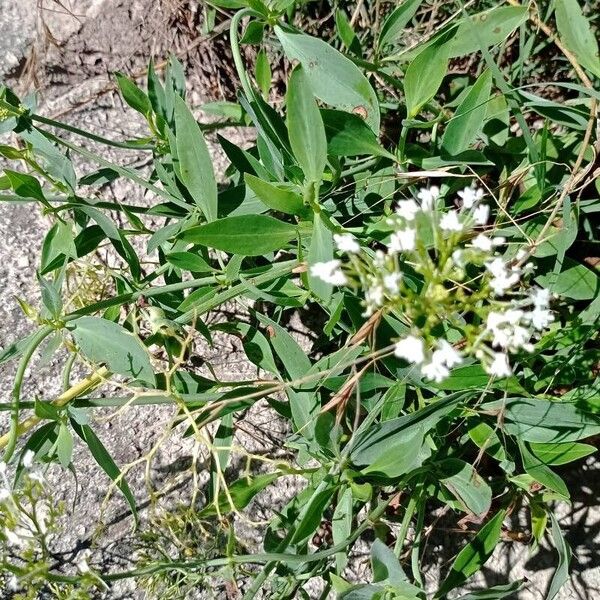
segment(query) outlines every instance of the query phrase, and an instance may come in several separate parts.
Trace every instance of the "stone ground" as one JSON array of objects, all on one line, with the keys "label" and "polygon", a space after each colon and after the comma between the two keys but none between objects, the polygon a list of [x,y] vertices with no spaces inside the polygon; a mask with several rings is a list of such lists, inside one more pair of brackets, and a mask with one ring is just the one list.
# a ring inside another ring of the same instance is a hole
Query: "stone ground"
[{"label": "stone ground", "polygon": [[[232,94],[232,70],[220,40],[209,46],[194,46],[199,20],[197,3],[180,0],[18,0],[2,0],[0,15],[0,81],[6,78],[11,86],[41,90],[39,112],[114,139],[143,134],[143,126],[109,89],[109,72],[137,73],[144,69],[150,55],[159,61],[169,52],[181,53],[186,67],[192,104]],[[64,562],[74,562],[84,548],[94,548],[92,561],[99,565],[124,565],[131,554],[130,523],[124,502],[116,496],[108,503],[104,516],[105,530],[97,537],[96,526],[107,480],[84,450],[76,453],[79,491],[74,499],[74,480],[54,469],[49,475],[57,497],[77,505],[60,545]],[[14,301],[14,295],[35,303],[39,296],[33,275],[49,220],[29,206],[0,206],[0,236],[4,242],[0,248],[0,348],[27,333],[31,327]],[[589,600],[600,598],[600,491],[597,465],[589,463],[570,476],[575,484],[574,505],[565,509],[562,523],[574,552],[572,581],[558,598]],[[172,409],[146,406],[115,415],[101,413],[95,429],[120,465],[136,461],[150,450],[171,419]],[[485,568],[479,583],[492,584],[523,576],[531,582],[519,596],[521,600],[542,600],[555,560],[553,551],[545,549],[532,560],[525,545],[506,542]],[[173,436],[157,453],[149,473],[154,487],[172,486],[175,490],[164,499],[169,507],[190,497],[189,467],[194,449],[192,440]],[[288,432],[260,405],[237,441],[257,453],[280,445]],[[255,375],[234,341],[226,337],[210,351],[210,361],[221,376],[230,379]],[[59,391],[58,359],[33,371],[25,389],[25,397],[51,397]],[[296,481],[289,480],[259,498],[252,517],[262,519],[273,506],[279,506],[298,490]],[[109,191],[117,200],[142,201],[138,190],[118,182]],[[134,469],[128,477],[137,498],[145,498],[146,483],[143,468]],[[123,584],[108,592],[107,599],[152,597]],[[427,551],[441,563],[447,542],[442,535],[431,541]],[[9,390],[13,366],[0,368],[0,389]],[[238,522],[238,529],[246,531],[250,548],[258,538],[254,527]],[[245,132],[227,132],[234,143],[244,143]],[[358,553],[355,571],[364,572],[365,558]],[[433,584],[440,572],[435,567],[426,576]],[[307,331],[304,343],[311,343]],[[107,158],[120,160],[109,152]]]}]

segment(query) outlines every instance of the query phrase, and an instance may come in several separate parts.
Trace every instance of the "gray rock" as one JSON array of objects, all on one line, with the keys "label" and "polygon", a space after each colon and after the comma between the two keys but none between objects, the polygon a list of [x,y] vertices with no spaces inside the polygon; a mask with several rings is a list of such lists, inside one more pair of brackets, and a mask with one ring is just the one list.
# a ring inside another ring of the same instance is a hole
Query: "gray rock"
[{"label": "gray rock", "polygon": [[0,81],[16,70],[27,55],[28,51],[35,39],[37,12],[37,0],[3,0],[1,4],[0,17]]}]

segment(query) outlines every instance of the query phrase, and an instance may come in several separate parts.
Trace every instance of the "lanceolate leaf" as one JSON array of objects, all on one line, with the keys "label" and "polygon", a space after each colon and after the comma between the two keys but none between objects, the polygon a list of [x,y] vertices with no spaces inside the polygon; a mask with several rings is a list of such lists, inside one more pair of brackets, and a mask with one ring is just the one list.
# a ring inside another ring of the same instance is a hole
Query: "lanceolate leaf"
[{"label": "lanceolate leaf", "polygon": [[405,27],[415,14],[422,0],[405,0],[390,13],[383,23],[379,37],[378,44],[379,48],[383,48],[387,45],[394,43],[401,37]]},{"label": "lanceolate leaf", "polygon": [[263,180],[248,173],[244,173],[244,180],[248,186],[258,197],[265,205],[274,210],[288,214],[302,214],[306,209],[303,202],[302,196],[296,192]]},{"label": "lanceolate leaf", "polygon": [[323,109],[321,113],[325,127],[329,153],[338,156],[348,156],[367,155],[384,156],[394,159],[395,157],[380,145],[375,134],[365,121],[356,115],[343,111]]},{"label": "lanceolate leaf", "polygon": [[564,44],[575,56],[580,64],[596,76],[600,78],[600,63],[598,43],[588,21],[583,14],[578,0],[555,0],[555,14],[558,31],[561,39]]},{"label": "lanceolate leaf", "polygon": [[569,493],[564,481],[545,464],[529,450],[525,442],[519,441],[519,447],[523,462],[523,466],[527,474],[544,486],[566,498],[569,498]]},{"label": "lanceolate leaf", "polygon": [[[327,227],[322,215],[317,212],[314,217],[313,230],[308,256],[308,260],[309,268],[316,263],[321,262],[327,262],[333,259],[333,234]],[[324,281],[318,277],[312,276],[309,271],[308,281],[311,291],[323,301],[328,302],[331,297],[333,287],[331,284]]]},{"label": "lanceolate leaf", "polygon": [[502,429],[507,433],[529,442],[543,443],[566,442],[574,442],[600,433],[600,416],[588,410],[581,408],[570,402],[553,402],[532,398],[507,398],[509,399],[487,403],[481,406],[483,411],[496,413],[502,420]]},{"label": "lanceolate leaf", "polygon": [[558,564],[553,576],[546,596],[546,600],[554,600],[561,589],[568,580],[570,576],[569,571],[569,566],[572,554],[571,550],[560,528],[559,524],[555,515],[551,511],[550,516],[552,525],[551,530],[551,536],[558,555]]},{"label": "lanceolate leaf", "polygon": [[485,524],[472,541],[463,548],[456,558],[449,573],[434,598],[442,598],[450,591],[461,585],[478,570],[490,557],[500,538],[502,523],[505,516],[505,511],[501,509],[489,522]]},{"label": "lanceolate leaf", "polygon": [[452,495],[456,497],[466,511],[480,516],[486,514],[490,508],[492,496],[492,490],[470,464],[458,459],[448,459],[438,464],[440,482]]},{"label": "lanceolate leaf", "polygon": [[155,387],[155,377],[146,348],[138,338],[118,324],[98,317],[84,316],[71,322],[70,327],[73,335],[82,352],[88,360],[97,363],[105,363],[108,369],[114,372],[142,382],[152,387]]},{"label": "lanceolate leaf", "polygon": [[326,164],[327,156],[327,142],[323,122],[309,83],[302,66],[298,65],[293,71],[290,77],[286,96],[287,112],[287,125],[290,143],[294,154],[308,181],[320,181]]},{"label": "lanceolate leaf", "polygon": [[185,186],[196,204],[202,211],[207,221],[214,221],[217,217],[217,186],[210,155],[205,140],[193,115],[181,97],[176,94],[175,103],[176,144],[182,182]]},{"label": "lanceolate leaf", "polygon": [[427,47],[411,62],[405,74],[404,85],[408,117],[413,118],[418,114],[425,104],[431,100],[438,90],[447,72],[448,58],[448,46],[442,42],[438,42]]},{"label": "lanceolate leaf", "polygon": [[456,32],[449,43],[449,57],[451,58],[473,53],[481,50],[482,45],[487,48],[501,43],[520,25],[527,20],[528,6],[501,6],[463,19],[460,23]]},{"label": "lanceolate leaf", "polygon": [[136,501],[125,478],[107,450],[103,444],[89,425],[81,425],[71,418],[70,423],[76,433],[87,445],[92,455],[98,464],[115,483],[118,489],[122,492],[130,507],[136,523],[138,522]]},{"label": "lanceolate leaf", "polygon": [[198,513],[200,517],[205,517],[217,514],[226,514],[233,510],[241,510],[245,508],[258,493],[269,485],[279,477],[279,473],[266,474],[260,475],[253,478],[243,478],[236,480],[233,484],[229,485],[228,494],[224,491],[220,493],[216,504],[210,504]]},{"label": "lanceolate leaf", "polygon": [[482,129],[487,111],[487,102],[490,96],[492,78],[491,71],[486,70],[477,80],[465,97],[448,123],[442,139],[442,150],[450,155],[454,156],[467,149],[474,140],[478,132]]},{"label": "lanceolate leaf", "polygon": [[369,82],[354,63],[324,41],[307,35],[286,30],[276,25],[275,31],[288,58],[298,60],[302,65],[315,96],[329,105],[357,114],[365,119],[375,132],[379,131],[380,117],[377,97]]},{"label": "lanceolate leaf", "polygon": [[228,217],[206,224],[193,227],[182,232],[180,237],[186,241],[221,250],[226,252],[248,256],[256,256],[280,249],[296,236],[297,232],[296,228],[292,225],[266,215],[242,215]]}]

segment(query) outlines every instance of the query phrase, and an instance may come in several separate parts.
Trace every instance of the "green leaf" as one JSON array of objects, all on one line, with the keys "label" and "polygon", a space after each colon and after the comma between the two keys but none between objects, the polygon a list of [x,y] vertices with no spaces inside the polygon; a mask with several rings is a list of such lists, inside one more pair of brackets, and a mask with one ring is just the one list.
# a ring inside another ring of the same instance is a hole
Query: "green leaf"
[{"label": "green leaf", "polygon": [[595,298],[600,292],[600,278],[595,271],[580,263],[570,258],[566,257],[563,262],[562,268],[561,272],[557,275],[550,273],[538,276],[535,280],[538,284],[549,289],[556,294],[577,300],[586,300]]},{"label": "green leaf", "polygon": [[381,50],[386,46],[395,43],[404,32],[405,27],[415,14],[420,5],[422,0],[405,0],[389,14],[382,25],[378,40],[378,46]]},{"label": "green leaf", "polygon": [[329,105],[363,116],[375,133],[379,131],[380,116],[377,96],[367,79],[353,62],[324,41],[307,35],[286,30],[276,25],[275,31],[289,60],[298,60],[301,64],[315,96]]},{"label": "green leaf", "polygon": [[579,460],[597,451],[596,447],[589,444],[570,442],[570,443],[542,444],[531,443],[530,448],[533,454],[545,464],[550,465],[562,465]]},{"label": "green leaf", "polygon": [[360,41],[345,13],[342,9],[339,8],[335,10],[335,21],[337,34],[345,47],[358,56],[362,54]]},{"label": "green leaf", "polygon": [[206,143],[199,127],[193,115],[182,98],[176,95],[175,103],[176,146],[182,182],[189,192],[197,206],[201,209],[207,221],[214,221],[217,217],[217,186],[210,155]]},{"label": "green leaf", "polygon": [[551,532],[551,536],[558,555],[558,564],[553,576],[546,596],[546,600],[554,600],[557,596],[559,592],[570,579],[569,567],[572,554],[571,550],[561,530],[554,513],[550,513],[551,523],[552,523]]},{"label": "green leaf", "polygon": [[293,152],[308,181],[321,181],[327,160],[327,142],[323,122],[309,83],[302,66],[298,65],[292,72],[288,82],[288,88],[286,96],[287,114],[287,125],[290,143]]},{"label": "green leaf", "polygon": [[57,456],[60,463],[65,469],[71,464],[73,451],[73,437],[68,427],[63,423],[61,423],[58,434],[57,441]]},{"label": "green leaf", "polygon": [[175,252],[167,254],[165,257],[168,262],[174,266],[187,271],[193,272],[206,273],[216,270],[208,264],[200,255],[187,251],[182,252]]},{"label": "green leaf", "polygon": [[272,251],[278,250],[285,246],[297,233],[296,227],[269,216],[259,215],[241,215],[222,218],[210,223],[190,228],[181,233],[179,237],[186,241],[221,250],[226,252],[248,256],[259,256]]},{"label": "green leaf", "polygon": [[423,442],[425,434],[429,431],[444,417],[458,406],[460,395],[452,394],[443,399],[431,404],[426,407],[404,416],[386,421],[380,424],[373,425],[356,436],[356,442],[350,456],[352,463],[356,465],[365,467],[363,472],[370,473],[380,473],[389,477],[399,476],[420,465],[428,457],[428,449]]},{"label": "green leaf", "polygon": [[49,205],[45,197],[39,182],[36,178],[30,175],[6,169],[4,171],[10,182],[11,187],[18,196],[25,198],[32,198],[38,200],[48,207]]},{"label": "green leaf", "polygon": [[[59,257],[76,258],[77,252],[72,232],[71,226],[67,223],[62,221],[58,221],[52,227],[44,239],[41,257],[41,269],[42,273],[46,273],[49,265]],[[62,265],[58,262],[57,267]]]},{"label": "green leaf", "polygon": [[356,115],[348,112],[329,109],[320,110],[323,119],[328,145],[328,153],[337,156],[347,156],[368,155],[381,156],[395,159],[394,155],[385,150],[379,143],[375,134],[365,121]]},{"label": "green leaf", "polygon": [[116,77],[119,88],[124,99],[129,106],[141,114],[146,116],[152,112],[152,107],[148,97],[135,83],[120,73],[116,73]]},{"label": "green leaf", "polygon": [[94,363],[105,363],[110,370],[121,375],[127,376],[153,387],[155,386],[155,376],[146,348],[138,338],[118,324],[98,317],[83,316],[68,324],[72,330],[72,334],[84,355]]},{"label": "green leaf", "polygon": [[[271,344],[291,380],[299,380],[311,370],[311,363],[306,353],[289,333],[277,323],[264,315],[256,313],[257,319],[269,329]],[[313,438],[315,425],[320,406],[319,398],[316,393],[307,391],[298,391],[289,386],[286,391],[290,404],[292,419],[295,429],[308,439]]]},{"label": "green leaf", "polygon": [[268,98],[271,86],[272,74],[267,54],[262,48],[258,54],[256,59],[255,74],[256,80],[264,98]]},{"label": "green leaf", "polygon": [[248,173],[244,173],[244,181],[248,186],[258,197],[265,205],[274,210],[288,214],[298,215],[306,212],[307,208],[305,206],[301,195],[289,189],[265,181]]},{"label": "green leaf", "polygon": [[221,476],[223,476],[229,462],[235,431],[233,427],[233,412],[223,416],[214,437],[212,441],[213,447],[211,454],[211,468],[209,494],[210,501],[214,501],[217,497],[222,483]]},{"label": "green leaf", "polygon": [[[352,490],[349,486],[342,493],[338,495],[338,501],[333,514],[332,521],[332,533],[334,545],[342,544],[352,533],[353,510],[352,511],[353,503]],[[335,554],[336,566],[336,573],[341,574],[345,568],[348,562],[348,556],[346,552],[342,551]]]},{"label": "green leaf", "polygon": [[[388,583],[395,588],[405,588],[404,593],[409,594],[411,598],[420,592],[419,588],[410,585],[399,561],[392,550],[384,543],[379,539],[375,539],[371,547],[371,563],[374,583],[382,582]],[[408,585],[409,589],[406,589]]]},{"label": "green leaf", "polygon": [[407,107],[407,115],[409,119],[416,117],[426,103],[432,99],[438,90],[447,72],[448,60],[448,46],[440,41],[427,47],[409,64],[404,79],[404,89]]},{"label": "green leaf", "polygon": [[596,76],[600,78],[600,60],[597,40],[586,17],[584,16],[577,0],[555,0],[555,15],[558,31],[562,42],[575,56],[580,64]]},{"label": "green leaf", "polygon": [[484,481],[470,464],[458,459],[448,459],[436,464],[440,471],[438,475],[441,484],[448,489],[451,494],[456,497],[463,506],[466,511],[479,516],[486,515],[490,508],[492,497],[492,491],[488,484]]},{"label": "green leaf", "polygon": [[333,259],[333,253],[334,249],[332,232],[328,229],[321,213],[315,213],[314,217],[312,237],[308,253],[308,260],[309,270],[308,279],[310,290],[324,302],[328,302],[331,297],[333,286],[319,278],[310,274],[310,267],[316,263],[321,262],[327,262]]},{"label": "green leaf", "polygon": [[553,402],[532,398],[510,398],[492,402],[481,405],[481,409],[487,413],[491,412],[497,414],[501,418],[502,428],[505,432],[528,442],[542,443],[571,442],[577,441],[600,433],[600,415],[579,407],[572,403],[559,401]]},{"label": "green leaf", "polygon": [[521,454],[525,471],[529,475],[535,480],[550,490],[554,491],[567,499],[569,498],[569,492],[564,481],[529,450],[525,442],[519,440],[519,447]]},{"label": "green leaf", "polygon": [[473,15],[462,20],[458,26],[457,30],[450,41],[448,50],[450,59],[479,51],[482,45],[487,48],[501,43],[518,27],[528,19],[528,6],[505,6],[495,8]]},{"label": "green leaf", "polygon": [[500,461],[506,460],[506,453],[498,435],[495,430],[485,422],[479,422],[474,426],[469,428],[468,433],[473,442],[480,448],[484,449],[490,455]]},{"label": "green leaf", "polygon": [[[252,478],[241,478],[232,483],[228,488],[229,496],[224,492],[220,492],[217,502],[217,506],[213,503],[208,505],[198,513],[198,517],[202,518],[219,514],[228,514],[233,508],[238,511],[244,509],[258,493],[264,489],[279,477],[280,473],[262,474]],[[229,498],[231,498],[233,504],[232,508]]]},{"label": "green leaf", "polygon": [[480,569],[490,557],[500,538],[502,523],[506,513],[503,509],[485,524],[469,544],[463,548],[456,558],[446,578],[437,592],[434,597],[439,598],[443,597],[450,591],[461,585],[470,577]]},{"label": "green leaf", "polygon": [[442,139],[442,150],[451,156],[456,156],[461,152],[468,149],[483,126],[487,110],[487,102],[490,96],[492,79],[491,70],[487,70],[482,73],[461,102],[454,115],[448,123]]},{"label": "green leaf", "polygon": [[138,523],[138,517],[136,501],[125,478],[107,450],[89,425],[81,425],[71,418],[70,422],[76,434],[85,442],[93,457],[99,465],[115,484],[122,493],[129,505],[136,523]]},{"label": "green leaf", "polygon": [[295,379],[301,379],[311,368],[311,362],[306,353],[291,335],[280,325],[266,316],[256,312],[256,318],[266,327],[270,329],[270,342],[279,358],[283,364],[290,378]]},{"label": "green leaf", "polygon": [[332,497],[335,490],[335,486],[330,486],[313,495],[309,503],[305,505],[298,516],[297,523],[294,533],[290,541],[290,545],[299,544],[306,541],[308,537],[312,535],[319,525],[323,517],[323,513],[330,503]]},{"label": "green leaf", "polygon": [[42,301],[42,304],[52,319],[58,319],[62,313],[63,305],[61,294],[61,289],[60,280],[56,281],[51,281],[38,275],[38,281],[40,285]]},{"label": "green leaf", "polygon": [[514,594],[522,588],[524,584],[524,580],[519,580],[508,584],[495,586],[479,590],[474,590],[456,599],[457,600],[502,600],[506,598],[514,598]]}]

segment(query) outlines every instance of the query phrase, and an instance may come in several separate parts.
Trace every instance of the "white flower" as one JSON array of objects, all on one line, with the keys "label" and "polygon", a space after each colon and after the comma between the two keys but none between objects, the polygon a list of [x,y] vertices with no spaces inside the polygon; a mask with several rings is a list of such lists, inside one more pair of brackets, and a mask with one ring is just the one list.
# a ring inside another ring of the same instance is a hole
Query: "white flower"
[{"label": "white flower", "polygon": [[554,321],[554,317],[551,311],[546,308],[542,308],[541,306],[536,306],[530,313],[526,313],[526,317],[531,324],[536,330],[540,331],[548,327],[551,322]]},{"label": "white flower", "polygon": [[483,189],[479,188],[465,187],[463,190],[458,192],[458,196],[462,199],[462,207],[465,209],[471,209],[477,202],[483,198],[484,193]]},{"label": "white flower", "polygon": [[462,268],[465,266],[464,253],[464,251],[460,249],[457,249],[453,251],[452,256],[452,260],[457,267]]},{"label": "white flower", "polygon": [[521,325],[521,321],[525,319],[525,313],[519,309],[510,309],[504,312],[490,312],[487,317],[486,325],[486,329],[493,333],[492,346],[516,351],[520,348],[529,349],[531,348],[529,341],[533,332]]},{"label": "white flower", "polygon": [[348,233],[342,234],[334,234],[333,238],[335,243],[338,250],[342,252],[353,253],[358,253],[360,250],[360,246],[356,239],[353,235]]},{"label": "white flower", "polygon": [[486,267],[492,276],[490,284],[495,294],[500,296],[504,294],[504,292],[519,282],[520,276],[518,270],[514,269],[509,271],[505,262],[500,258],[495,258],[495,259],[486,263]]},{"label": "white flower", "polygon": [[463,359],[458,351],[450,344],[445,340],[438,340],[438,349],[434,354],[434,355],[438,353],[440,358],[449,369],[461,363]]},{"label": "white flower", "polygon": [[487,372],[491,375],[498,377],[507,377],[511,375],[512,371],[510,365],[508,361],[508,355],[505,353],[494,353],[492,362],[487,369]]},{"label": "white flower", "polygon": [[416,238],[416,229],[407,228],[407,229],[397,231],[391,235],[389,246],[389,251],[393,253],[414,250]]},{"label": "white flower", "polygon": [[452,231],[459,232],[463,230],[463,226],[459,219],[457,211],[453,210],[450,210],[441,217],[440,222],[440,228],[445,231]]},{"label": "white flower", "polygon": [[534,288],[531,293],[531,299],[533,303],[536,308],[547,308],[549,305],[551,297],[551,291],[545,288]]},{"label": "white flower", "polygon": [[435,186],[431,186],[428,188],[423,188],[418,192],[417,197],[421,202],[421,209],[424,211],[432,211],[435,207],[435,202],[439,196],[440,192],[439,187]]},{"label": "white flower", "polygon": [[394,295],[398,294],[400,289],[399,285],[402,279],[402,274],[395,272],[386,274],[383,278],[383,282],[385,289],[389,292]]},{"label": "white flower", "polygon": [[377,268],[382,268],[385,266],[386,254],[380,249],[377,249],[373,258],[373,265]]},{"label": "white flower", "polygon": [[3,502],[11,498],[11,493],[9,489],[2,487],[0,487],[0,502]]},{"label": "white flower", "polygon": [[493,246],[492,240],[482,233],[481,233],[473,239],[471,243],[472,246],[477,249],[484,252],[489,252],[492,250]]},{"label": "white flower", "polygon": [[369,307],[378,307],[382,305],[384,301],[384,290],[383,286],[379,284],[375,284],[367,289],[365,296]]},{"label": "white flower", "polygon": [[433,354],[430,362],[422,366],[421,369],[422,374],[427,378],[439,383],[445,379],[449,374],[449,369],[445,365],[440,356],[438,351],[436,350]]},{"label": "white flower", "polygon": [[420,208],[419,206],[414,200],[411,199],[407,200],[400,200],[396,209],[396,214],[403,218],[407,221],[413,221]]},{"label": "white flower", "polygon": [[401,358],[412,364],[421,364],[424,360],[425,356],[424,349],[424,343],[422,339],[412,335],[410,335],[398,341],[395,345],[394,354],[399,358]]},{"label": "white flower", "polygon": [[320,262],[313,264],[310,268],[310,273],[312,276],[320,279],[327,283],[334,285],[343,285],[347,283],[347,278],[341,270],[340,267],[341,262],[335,259],[327,262]]},{"label": "white flower", "polygon": [[7,583],[7,588],[11,591],[15,592],[18,590],[19,586],[17,577],[13,574],[8,578]]},{"label": "white flower", "polygon": [[6,462],[2,461],[0,461],[0,476],[2,476],[6,474],[7,470],[7,466]]},{"label": "white flower", "polygon": [[472,214],[473,219],[476,224],[482,226],[487,224],[489,218],[490,210],[488,205],[484,204],[479,204],[475,209]]},{"label": "white flower", "polygon": [[28,449],[24,454],[22,459],[22,463],[23,467],[27,469],[31,468],[35,456],[34,452],[30,449]]}]

